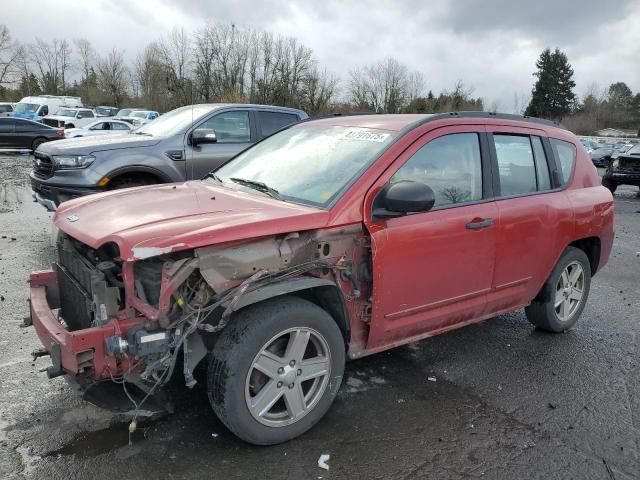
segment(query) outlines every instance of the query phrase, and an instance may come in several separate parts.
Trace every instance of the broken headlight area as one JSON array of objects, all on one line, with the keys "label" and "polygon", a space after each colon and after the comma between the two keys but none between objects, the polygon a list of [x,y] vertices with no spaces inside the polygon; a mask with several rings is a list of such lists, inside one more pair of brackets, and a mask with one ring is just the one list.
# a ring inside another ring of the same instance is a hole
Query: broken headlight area
[{"label": "broken headlight area", "polygon": [[[341,229],[334,232],[291,234],[234,245],[214,246],[176,252],[134,261],[123,261],[115,243],[93,249],[64,234],[59,237],[58,258],[53,272],[35,272],[31,277],[32,320],[38,334],[54,363],[51,376],[67,374],[84,384],[112,381],[124,387],[134,384],[148,396],[156,393],[176,374],[181,374],[188,388],[195,386],[194,369],[213,347],[219,333],[232,319],[233,311],[278,294],[284,282],[295,283],[293,289],[304,290],[316,285],[325,288],[338,286],[347,300],[366,299],[370,296],[360,271],[367,263],[362,261],[363,242],[359,240],[358,233]],[[340,304],[326,295],[320,299],[337,315],[342,314]]]}]

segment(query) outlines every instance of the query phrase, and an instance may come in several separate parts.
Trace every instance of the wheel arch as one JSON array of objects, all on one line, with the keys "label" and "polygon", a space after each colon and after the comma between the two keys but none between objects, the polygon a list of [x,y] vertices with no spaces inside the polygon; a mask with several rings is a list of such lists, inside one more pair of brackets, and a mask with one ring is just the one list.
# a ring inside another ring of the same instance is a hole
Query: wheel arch
[{"label": "wheel arch", "polygon": [[160,170],[152,167],[141,165],[132,165],[129,166],[118,168],[103,176],[103,179],[108,178],[107,188],[116,180],[124,177],[133,176],[138,176],[153,177],[159,181],[159,183],[170,183],[173,181],[165,174]]},{"label": "wheel arch", "polygon": [[568,246],[577,248],[583,251],[586,255],[588,257],[591,269],[591,276],[593,277],[596,273],[599,267],[601,254],[601,241],[599,237],[594,236],[590,237],[586,237],[572,242]]},{"label": "wheel arch", "polygon": [[329,313],[342,332],[347,347],[350,338],[350,323],[345,298],[342,292],[336,284],[330,280],[304,276],[273,283],[243,294],[234,307],[234,312],[246,307],[280,296],[289,295],[297,296],[317,305]]}]

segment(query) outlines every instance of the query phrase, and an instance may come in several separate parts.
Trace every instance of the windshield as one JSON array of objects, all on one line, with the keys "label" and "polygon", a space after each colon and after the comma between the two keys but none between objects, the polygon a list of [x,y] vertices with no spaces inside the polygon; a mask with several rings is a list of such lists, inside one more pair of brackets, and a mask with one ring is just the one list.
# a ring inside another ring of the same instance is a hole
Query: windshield
[{"label": "windshield", "polygon": [[18,103],[15,108],[14,111],[18,113],[35,113],[40,105],[36,104],[24,103]]},{"label": "windshield", "polygon": [[103,116],[109,116],[113,114],[112,111],[112,109],[103,107],[97,107],[94,109],[97,114]]},{"label": "windshield", "polygon": [[117,112],[117,116],[128,116],[131,112],[131,110],[129,109],[122,109]]},{"label": "windshield", "polygon": [[66,117],[70,117],[74,118],[76,114],[76,110],[66,109],[58,109],[55,115],[60,116]]},{"label": "windshield", "polygon": [[232,161],[215,172],[215,176],[224,183],[231,185],[249,181],[254,183],[259,182],[270,189],[277,192],[280,198],[293,200],[301,203],[324,207],[332,203],[378,156],[382,151],[396,137],[396,132],[363,128],[340,126],[323,126],[305,125],[288,129],[274,135],[239,155]]},{"label": "windshield", "polygon": [[212,107],[203,105],[201,106],[189,106],[178,108],[159,117],[153,121],[137,129],[134,133],[139,134],[144,134],[154,136],[169,136],[185,130],[204,115],[212,111]]},{"label": "windshield", "polygon": [[146,118],[148,112],[138,111],[137,112],[133,112],[131,115],[131,117],[140,118]]}]

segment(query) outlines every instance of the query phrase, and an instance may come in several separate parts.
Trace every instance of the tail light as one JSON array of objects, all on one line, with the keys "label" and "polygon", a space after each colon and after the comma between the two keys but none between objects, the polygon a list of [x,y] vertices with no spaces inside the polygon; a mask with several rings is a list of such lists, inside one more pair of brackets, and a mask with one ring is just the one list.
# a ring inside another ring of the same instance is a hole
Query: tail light
[{"label": "tail light", "polygon": [[60,137],[64,137],[64,130],[62,129],[58,129],[60,130],[56,130],[56,136]]}]

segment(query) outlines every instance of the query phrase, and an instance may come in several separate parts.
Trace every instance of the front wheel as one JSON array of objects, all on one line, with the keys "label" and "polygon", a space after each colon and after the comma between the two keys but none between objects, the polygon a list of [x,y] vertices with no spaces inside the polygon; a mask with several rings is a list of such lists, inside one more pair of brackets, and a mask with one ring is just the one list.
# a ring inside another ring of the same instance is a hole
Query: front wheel
[{"label": "front wheel", "polygon": [[591,271],[589,259],[583,251],[574,247],[568,247],[559,260],[541,291],[531,304],[525,308],[525,312],[530,322],[540,329],[556,333],[560,333],[570,329],[576,322],[580,316],[586,303],[590,289]]},{"label": "front wheel", "polygon": [[314,426],[326,413],[336,396],[343,376],[345,360],[345,344],[340,330],[332,317],[324,310],[311,302],[295,297],[283,296],[250,306],[238,313],[230,326],[226,328],[214,347],[208,371],[208,392],[211,405],[219,418],[232,432],[245,441],[259,445],[278,444],[295,438]]}]

